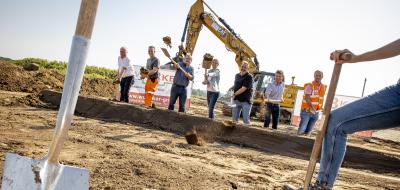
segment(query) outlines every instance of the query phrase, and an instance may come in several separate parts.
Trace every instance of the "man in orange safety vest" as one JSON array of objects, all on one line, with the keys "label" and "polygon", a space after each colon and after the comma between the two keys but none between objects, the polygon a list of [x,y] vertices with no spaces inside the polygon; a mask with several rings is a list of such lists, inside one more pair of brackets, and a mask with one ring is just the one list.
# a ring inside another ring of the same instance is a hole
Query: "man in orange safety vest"
[{"label": "man in orange safety vest", "polygon": [[297,134],[300,135],[306,134],[307,136],[311,132],[319,116],[319,111],[323,109],[323,104],[326,87],[321,82],[323,75],[322,71],[318,70],[314,72],[314,80],[310,83],[306,83],[304,86],[304,93],[301,107],[300,118],[301,118]]}]

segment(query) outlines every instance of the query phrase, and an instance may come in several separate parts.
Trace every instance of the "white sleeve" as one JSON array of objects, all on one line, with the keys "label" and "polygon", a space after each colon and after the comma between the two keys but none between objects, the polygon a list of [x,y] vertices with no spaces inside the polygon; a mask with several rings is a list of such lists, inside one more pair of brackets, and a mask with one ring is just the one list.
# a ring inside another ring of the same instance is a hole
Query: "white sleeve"
[{"label": "white sleeve", "polygon": [[122,60],[118,57],[117,61],[118,63],[118,71],[121,71],[122,69]]}]

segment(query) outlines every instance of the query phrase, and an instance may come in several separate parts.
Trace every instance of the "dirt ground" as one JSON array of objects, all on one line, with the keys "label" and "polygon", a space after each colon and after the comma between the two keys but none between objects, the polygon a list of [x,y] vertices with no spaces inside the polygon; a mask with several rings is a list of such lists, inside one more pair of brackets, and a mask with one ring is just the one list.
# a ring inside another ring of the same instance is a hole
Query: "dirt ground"
[{"label": "dirt ground", "polygon": [[[301,185],[305,175],[308,162],[304,160],[216,141],[202,146],[188,145],[183,136],[162,130],[149,124],[100,120],[83,117],[75,116],[69,133],[69,137],[61,153],[61,163],[90,169],[90,189],[280,189],[283,184]],[[39,99],[34,88],[31,93],[24,92],[15,87],[5,88],[4,78],[0,78],[1,89],[0,98],[0,176],[2,176],[5,153],[10,152],[36,159],[42,158],[46,153],[51,139],[55,124],[57,111],[55,106],[43,103]],[[365,168],[341,168],[335,189],[400,189],[400,171],[388,174],[376,173]],[[350,144],[368,149],[379,150],[399,159],[400,153],[400,143],[372,138],[369,142],[352,137]],[[189,114],[199,114],[205,116],[205,107],[202,100],[196,99]],[[280,132],[293,133],[293,129],[285,126],[280,126]],[[36,84],[39,79],[29,78]],[[20,71],[21,75],[25,76],[25,71]],[[99,95],[93,93],[87,95]]]}]

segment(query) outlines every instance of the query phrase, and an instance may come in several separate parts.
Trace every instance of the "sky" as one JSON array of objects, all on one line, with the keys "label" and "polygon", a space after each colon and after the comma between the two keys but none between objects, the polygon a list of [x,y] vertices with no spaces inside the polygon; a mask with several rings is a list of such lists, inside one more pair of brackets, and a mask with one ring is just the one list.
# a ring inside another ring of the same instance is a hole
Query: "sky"
[{"label": "sky", "polygon": [[[274,72],[278,69],[283,70],[286,77],[286,84],[291,84],[291,77],[295,76],[295,83],[299,85],[312,81],[314,70],[320,70],[324,72],[323,84],[329,84],[334,63],[329,60],[329,54],[336,49],[349,49],[357,54],[375,49],[400,38],[400,0],[337,0],[333,1],[319,0],[209,0],[205,2],[221,17],[225,19],[228,23],[256,53],[260,64],[260,70]],[[165,47],[161,38],[167,35],[172,37],[173,47],[170,52],[176,52],[180,41],[188,11],[195,0],[100,0],[88,57],[87,64],[113,69],[117,69],[117,61],[120,46],[128,47],[128,56],[134,65],[145,65],[147,57],[147,46],[152,45],[157,46],[156,56],[164,63],[168,62],[158,47]],[[75,30],[80,4],[80,0],[0,0],[0,56],[15,59],[34,57],[51,60],[68,61],[72,39]],[[361,96],[364,80],[367,79],[365,96],[397,82],[400,77],[400,56],[394,58],[377,61],[343,65],[336,93],[342,95]],[[220,86],[222,93],[233,85],[234,75],[239,71],[234,59],[235,55],[227,50],[224,45],[207,28],[203,27],[194,52],[192,65],[195,70],[195,79],[194,88],[206,89],[202,83],[204,71],[201,67],[202,57],[205,53],[210,53],[220,60],[221,79]]]}]

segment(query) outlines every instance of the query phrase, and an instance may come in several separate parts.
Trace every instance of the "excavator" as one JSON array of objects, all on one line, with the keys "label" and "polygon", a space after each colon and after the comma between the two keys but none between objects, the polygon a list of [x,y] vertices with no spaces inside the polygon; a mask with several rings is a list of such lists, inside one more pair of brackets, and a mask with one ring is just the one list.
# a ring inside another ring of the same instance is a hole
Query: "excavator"
[{"label": "excavator", "polygon": [[[262,71],[259,70],[259,64],[256,54],[232,28],[228,25],[226,21],[217,15],[205,1],[201,0],[197,0],[191,7],[186,19],[180,46],[179,47],[179,51],[174,59],[178,59],[187,53],[193,55],[195,49],[196,43],[203,26],[210,30],[222,43],[224,43],[227,49],[235,54],[235,60],[240,71],[242,61],[247,61],[249,64],[249,73],[254,77],[253,90],[253,106],[251,115],[263,120],[265,112],[263,92],[267,84],[273,81],[274,77],[274,73]],[[294,85],[292,80],[292,85],[286,85],[284,96],[285,101],[281,103],[281,121],[288,122],[293,111],[294,105],[298,90],[302,88]],[[231,115],[231,108],[225,102],[223,112],[226,115]],[[210,60],[209,54],[204,56],[203,64],[203,68],[208,69],[204,65],[205,60]],[[203,6],[205,6],[212,12],[210,13],[205,11]],[[186,37],[186,43],[184,44]]]}]

